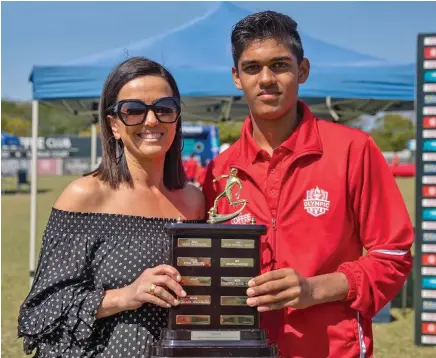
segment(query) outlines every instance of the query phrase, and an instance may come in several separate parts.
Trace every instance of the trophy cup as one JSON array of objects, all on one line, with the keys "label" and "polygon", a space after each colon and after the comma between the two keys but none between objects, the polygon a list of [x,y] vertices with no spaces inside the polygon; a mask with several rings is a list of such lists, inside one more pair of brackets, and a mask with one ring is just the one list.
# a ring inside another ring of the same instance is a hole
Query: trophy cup
[{"label": "trophy cup", "polygon": [[[277,347],[268,344],[266,332],[259,328],[259,314],[256,308],[246,305],[248,281],[260,273],[260,236],[266,233],[266,225],[256,225],[254,218],[249,225],[236,225],[220,224],[233,218],[240,214],[248,202],[238,198],[242,185],[237,175],[237,170],[232,168],[229,175],[222,175],[214,180],[227,179],[224,191],[216,197],[213,207],[209,211],[209,217],[206,224],[183,223],[180,218],[177,223],[168,223],[165,228],[171,243],[171,253],[170,264],[178,269],[182,277],[181,284],[187,293],[187,297],[178,297],[180,305],[169,309],[168,327],[161,332],[160,340],[152,346],[151,358],[234,357],[278,358]],[[217,209],[218,201],[226,197],[231,206],[241,206],[237,211],[226,214],[220,214]],[[231,192],[236,185],[238,192],[235,202]]]}]

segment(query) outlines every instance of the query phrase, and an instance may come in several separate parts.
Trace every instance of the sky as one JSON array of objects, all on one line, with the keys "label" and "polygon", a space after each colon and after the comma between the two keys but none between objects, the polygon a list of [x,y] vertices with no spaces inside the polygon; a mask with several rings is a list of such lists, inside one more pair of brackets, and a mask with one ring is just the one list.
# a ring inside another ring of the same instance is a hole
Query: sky
[{"label": "sky", "polygon": [[[184,24],[193,18],[200,16],[216,5],[212,2],[31,2],[7,2],[1,1],[1,99],[26,101],[31,99],[31,85],[28,80],[33,66],[64,63],[139,41]],[[271,10],[283,12],[293,17],[298,23],[301,31],[310,36],[342,47],[396,62],[408,63],[415,62],[417,34],[421,32],[436,32],[436,2],[251,2],[245,1],[232,3],[250,11]]]}]

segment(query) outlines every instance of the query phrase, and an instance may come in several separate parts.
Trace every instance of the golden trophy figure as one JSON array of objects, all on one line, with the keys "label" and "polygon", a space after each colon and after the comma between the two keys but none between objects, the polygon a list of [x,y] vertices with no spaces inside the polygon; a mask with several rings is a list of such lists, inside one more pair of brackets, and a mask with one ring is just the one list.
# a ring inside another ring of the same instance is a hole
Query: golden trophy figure
[{"label": "golden trophy figure", "polygon": [[[209,211],[209,218],[205,224],[184,223],[180,220],[166,225],[171,251],[170,264],[178,269],[182,277],[181,284],[187,293],[186,297],[179,297],[180,306],[169,308],[168,328],[162,330],[160,339],[153,347],[151,358],[239,357],[277,358],[277,347],[268,345],[266,332],[259,328],[259,314],[256,308],[246,305],[248,281],[260,273],[260,236],[266,233],[266,225],[256,225],[254,219],[247,225],[237,225],[221,224],[239,215],[247,205],[247,200],[239,198],[242,187],[241,181],[238,177],[236,168],[232,168],[229,174],[221,175],[214,180],[226,179],[225,189],[215,198],[213,207]],[[231,207],[240,206],[234,213],[218,213],[218,201],[227,199]]]},{"label": "golden trophy figure", "polygon": [[[239,194],[242,188],[242,184],[240,180],[237,176],[237,169],[231,168],[230,174],[226,175],[222,175],[214,179],[214,182],[216,182],[220,179],[227,178],[227,179],[224,191],[218,195],[214,201],[214,205],[209,211],[209,216],[208,223],[213,224],[230,220],[239,215],[243,210],[247,204],[247,201],[244,199],[239,199]],[[217,214],[218,209],[217,208],[219,200],[226,196],[231,206],[234,206],[242,204],[241,208],[235,212],[228,214]],[[236,201],[233,201],[232,189],[236,186],[238,187],[238,191],[236,194]]]}]

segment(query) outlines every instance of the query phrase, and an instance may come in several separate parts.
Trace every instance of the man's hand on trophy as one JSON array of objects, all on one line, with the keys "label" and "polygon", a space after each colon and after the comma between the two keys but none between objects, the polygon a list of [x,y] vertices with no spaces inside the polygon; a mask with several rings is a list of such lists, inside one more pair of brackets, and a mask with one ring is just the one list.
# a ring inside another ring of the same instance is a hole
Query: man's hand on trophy
[{"label": "man's hand on trophy", "polygon": [[257,306],[259,312],[282,309],[283,307],[304,308],[311,306],[315,303],[312,297],[312,291],[310,283],[308,279],[301,276],[294,270],[290,268],[284,268],[265,273],[250,280],[248,283],[247,296],[248,294],[247,304],[252,307]]}]

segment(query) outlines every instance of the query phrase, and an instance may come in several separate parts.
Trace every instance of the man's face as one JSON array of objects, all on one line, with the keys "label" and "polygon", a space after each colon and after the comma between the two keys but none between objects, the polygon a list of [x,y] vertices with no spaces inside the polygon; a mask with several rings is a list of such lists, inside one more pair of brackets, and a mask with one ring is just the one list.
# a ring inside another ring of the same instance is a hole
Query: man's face
[{"label": "man's face", "polygon": [[243,51],[238,63],[238,69],[233,67],[232,72],[234,81],[237,88],[243,90],[244,94],[249,106],[252,115],[256,118],[267,120],[272,120],[280,118],[290,110],[296,103],[298,95],[298,85],[305,82],[309,73],[309,63],[307,59],[304,59],[299,66],[296,57],[285,43],[280,40],[272,39],[266,39],[253,42]]}]

